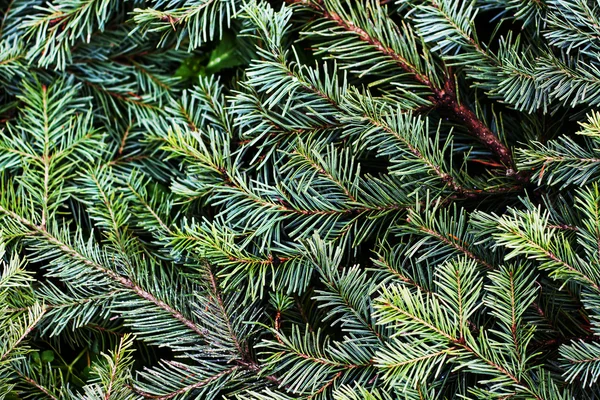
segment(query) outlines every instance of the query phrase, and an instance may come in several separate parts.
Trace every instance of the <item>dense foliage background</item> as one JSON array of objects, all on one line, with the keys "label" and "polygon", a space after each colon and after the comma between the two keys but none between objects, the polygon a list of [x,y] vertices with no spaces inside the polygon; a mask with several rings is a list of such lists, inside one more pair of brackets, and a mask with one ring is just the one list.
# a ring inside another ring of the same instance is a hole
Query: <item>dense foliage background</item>
[{"label": "dense foliage background", "polygon": [[421,399],[592,399],[600,397],[600,187],[600,3],[593,0],[287,0],[0,0],[0,398],[15,399]]}]

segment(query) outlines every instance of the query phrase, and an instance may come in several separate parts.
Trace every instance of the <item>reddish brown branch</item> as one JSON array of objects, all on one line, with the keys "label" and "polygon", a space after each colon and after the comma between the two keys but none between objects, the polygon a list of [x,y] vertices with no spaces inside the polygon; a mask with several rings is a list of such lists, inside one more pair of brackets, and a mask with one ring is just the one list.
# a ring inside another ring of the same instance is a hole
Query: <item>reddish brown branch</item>
[{"label": "reddish brown branch", "polygon": [[453,121],[461,124],[466,127],[470,134],[483,144],[495,154],[504,166],[508,167],[507,171],[507,175],[514,175],[516,170],[510,149],[503,144],[499,139],[476,115],[470,108],[465,105],[458,102],[454,80],[454,75],[449,75],[442,89],[437,88],[433,85],[429,86],[433,93],[433,101],[440,111],[447,113]]},{"label": "reddish brown branch", "polygon": [[412,76],[415,80],[428,88],[433,93],[429,100],[443,113],[448,114],[449,118],[455,122],[462,124],[470,134],[495,154],[506,169],[506,175],[513,175],[520,180],[526,180],[526,178],[517,173],[510,149],[500,141],[498,137],[477,116],[470,108],[459,102],[454,85],[455,76],[449,72],[443,87],[439,87],[424,74],[420,72],[407,60],[391,48],[387,46],[351,21],[346,21],[338,14],[325,9],[317,3],[304,0],[287,0],[293,4],[301,4],[312,8],[321,13],[323,17],[332,21],[345,30],[356,34],[360,40],[368,43],[381,53],[394,60],[399,67]]},{"label": "reddish brown branch", "polygon": [[280,387],[288,387],[282,383],[276,376],[272,375],[262,375],[261,368],[256,362],[252,361],[236,360],[236,364],[237,364],[245,369],[253,372],[257,375],[263,378]]},{"label": "reddish brown branch", "polygon": [[17,374],[21,376],[28,384],[36,388],[42,392],[50,399],[54,400],[58,400],[59,399],[50,392],[50,391],[33,379],[28,376],[24,375],[18,371],[17,370]]},{"label": "reddish brown branch", "polygon": [[251,359],[246,346],[240,342],[232,326],[225,304],[221,295],[217,278],[210,269],[207,270],[208,276],[212,290],[213,298],[215,299],[218,306],[226,323],[228,331],[241,358],[234,361],[238,366],[250,371],[279,386],[283,383],[274,375],[262,375],[262,370],[259,364]]},{"label": "reddish brown branch", "polygon": [[173,392],[169,393],[165,395],[154,395],[150,393],[134,388],[133,389],[137,394],[145,398],[151,399],[164,400],[170,399],[179,395],[184,394],[192,390],[200,388],[206,386],[212,382],[219,379],[224,376],[228,375],[236,371],[240,367],[234,366],[226,370],[220,372],[214,375],[190,385],[184,387]]},{"label": "reddish brown branch", "polygon": [[600,338],[594,335],[587,335],[585,336],[578,336],[566,337],[554,338],[541,341],[533,344],[533,349],[537,350],[543,350],[547,352],[552,351],[561,346],[575,341],[594,342],[600,341]]}]

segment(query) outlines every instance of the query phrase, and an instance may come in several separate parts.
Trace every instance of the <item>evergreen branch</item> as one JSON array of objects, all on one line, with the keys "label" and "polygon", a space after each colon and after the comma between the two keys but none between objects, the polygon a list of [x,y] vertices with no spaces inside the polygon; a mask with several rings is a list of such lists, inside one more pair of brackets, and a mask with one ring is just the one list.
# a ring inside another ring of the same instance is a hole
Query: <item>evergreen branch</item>
[{"label": "evergreen branch", "polygon": [[486,270],[494,270],[496,266],[477,252],[475,236],[469,231],[468,216],[466,211],[457,207],[445,208],[443,203],[432,202],[427,198],[423,203],[417,201],[416,208],[410,210],[406,219],[393,228],[399,236],[413,235],[417,238],[422,238],[407,247],[406,254],[410,256],[420,253],[419,261],[426,259],[432,259],[435,264],[441,263],[450,258],[457,255],[465,256],[469,259],[474,261]]},{"label": "evergreen branch", "polygon": [[462,356],[458,354],[458,363],[470,363],[466,360],[462,362],[460,357],[464,358],[464,354],[468,354],[475,359],[483,363],[484,368],[491,368],[490,370],[482,369],[483,373],[494,374],[499,373],[510,380],[514,386],[522,388],[537,400],[543,400],[527,382],[519,378],[506,367],[494,360],[493,351],[482,346],[487,338],[475,348],[471,336],[464,337],[456,335],[458,328],[453,323],[437,298],[430,295],[424,295],[419,291],[411,293],[405,287],[392,286],[383,290],[375,305],[379,318],[379,324],[397,324],[411,332],[411,334],[421,336],[423,340],[429,340],[433,342],[445,342],[452,346],[456,347],[464,352]]},{"label": "evergreen branch", "polygon": [[189,329],[202,337],[206,334],[206,331],[198,327],[195,323],[188,319],[182,314],[140,287],[131,280],[99,264],[95,261],[88,258],[67,243],[63,242],[58,238],[52,235],[48,230],[29,221],[23,218],[17,214],[0,206],[0,212],[8,216],[21,224],[31,230],[31,232],[42,237],[62,252],[72,258],[83,264],[100,272],[108,277],[113,281],[130,290],[140,297],[155,305],[169,314]]},{"label": "evergreen branch", "polygon": [[[348,178],[345,176],[339,176],[334,160],[330,160],[334,165],[329,165],[328,160],[323,159],[319,153],[314,149],[310,149],[309,146],[305,146],[302,142],[298,142],[296,147],[291,154],[292,161],[297,156],[312,169],[317,173],[323,176],[343,191],[343,192],[351,202],[359,202],[353,193],[357,190],[354,187],[356,183],[354,182],[347,182]],[[344,169],[353,171],[353,168],[346,163]],[[335,154],[332,150],[330,154]],[[347,160],[350,157],[346,156]],[[290,163],[291,168],[292,163]]]},{"label": "evergreen branch", "polygon": [[596,343],[587,343],[583,341],[573,341],[568,345],[562,345],[560,348],[561,359],[567,381],[571,382],[577,379],[583,379],[583,386],[587,385],[591,386],[597,381],[600,376],[600,344]]},{"label": "evergreen branch", "polygon": [[48,4],[46,8],[37,7],[38,12],[25,21],[24,25],[27,37],[31,39],[35,38],[35,42],[28,53],[28,57],[38,60],[39,66],[46,67],[54,64],[58,70],[63,70],[72,59],[71,47],[75,44],[76,40],[84,38],[88,41],[93,31],[103,30],[106,22],[111,15],[110,0],[80,0],[60,5]]},{"label": "evergreen branch", "polygon": [[452,75],[447,77],[445,82],[440,86],[432,82],[429,77],[419,72],[403,58],[390,48],[386,46],[379,40],[369,35],[367,31],[351,22],[343,19],[339,14],[311,1],[303,0],[289,0],[294,4],[301,4],[312,8],[321,14],[324,18],[333,22],[346,31],[355,33],[360,40],[372,46],[382,54],[393,59],[402,70],[413,76],[416,81],[429,88],[433,95],[430,99],[440,110],[449,114],[453,120],[464,125],[471,134],[498,156],[500,160],[507,168],[507,174],[512,176],[516,174],[514,162],[510,151],[474,112],[465,105],[459,103],[454,84],[455,79]]},{"label": "evergreen branch", "polygon": [[[125,227],[127,210],[122,202],[114,201],[114,194],[110,194],[105,190],[108,185],[106,181],[112,177],[107,171],[97,170],[89,173],[87,177],[89,177],[91,185],[89,191],[91,195],[100,199],[101,206],[104,210],[91,210],[90,213],[98,219],[100,223],[107,226],[107,227],[115,237],[117,243],[123,253],[126,254],[126,248],[124,247],[121,229]],[[108,219],[103,216],[105,209]],[[110,195],[112,198],[108,199]],[[84,188],[82,191],[86,191]]]},{"label": "evergreen branch", "polygon": [[561,184],[560,188],[565,188],[568,183],[575,185],[584,185],[590,180],[595,178],[600,171],[600,155],[596,148],[599,135],[600,125],[600,113],[592,112],[588,115],[587,122],[579,122],[580,130],[576,133],[582,137],[582,143],[578,143],[574,138],[564,135],[545,143],[533,142],[531,148],[523,148],[518,151],[518,163],[524,169],[533,169],[532,178],[540,184],[543,182],[549,185],[557,185]]},{"label": "evergreen branch", "polygon": [[3,11],[2,20],[0,23],[0,37],[2,37],[2,36],[7,18],[10,13],[13,6],[13,4],[18,0],[10,0],[9,4],[7,5],[5,10]]},{"label": "evergreen branch", "polygon": [[109,400],[115,398],[132,399],[132,393],[127,384],[131,378],[131,370],[134,360],[132,356],[133,351],[130,347],[134,344],[132,336],[127,334],[120,337],[116,348],[108,354],[102,353],[104,363],[96,364],[92,367],[90,383],[84,387],[84,390],[90,398],[100,397],[105,400]]},{"label": "evergreen branch", "polygon": [[[266,366],[274,366],[276,373],[280,373],[282,383],[288,386],[289,390],[293,392],[309,393],[313,394],[323,386],[323,381],[331,381],[340,371],[343,375],[336,379],[346,379],[351,376],[361,376],[360,380],[365,380],[367,371],[373,367],[373,361],[370,357],[369,352],[362,351],[351,343],[338,343],[332,346],[327,339],[322,344],[320,340],[321,332],[309,334],[308,325],[305,330],[306,337],[301,338],[299,327],[294,325],[290,336],[278,335],[279,340],[264,342],[261,346],[269,346],[270,355],[266,360]],[[308,376],[305,371],[307,366],[311,366],[312,373]],[[292,380],[298,373],[302,373],[302,379]]]},{"label": "evergreen branch", "polygon": [[23,378],[26,383],[34,387],[39,390],[43,393],[50,399],[54,400],[58,400],[60,399],[53,394],[52,394],[50,390],[39,383],[33,379],[20,373],[18,374]]},{"label": "evergreen branch", "polygon": [[314,393],[307,397],[307,400],[309,400],[319,396],[323,393],[331,386],[342,376],[342,372],[340,371],[316,391]]},{"label": "evergreen branch", "polygon": [[541,83],[541,88],[546,91],[551,99],[555,99],[564,105],[568,105],[572,107],[581,104],[587,104],[594,106],[600,103],[600,66],[590,63],[585,63],[579,58],[566,55],[560,58],[549,53],[547,53],[544,58],[540,59],[537,74],[537,78]]},{"label": "evergreen branch", "polygon": [[339,315],[338,319],[332,322],[332,325],[341,320],[342,328],[353,336],[364,338],[368,340],[385,341],[387,336],[376,328],[376,322],[370,314],[370,293],[374,284],[367,274],[356,266],[339,271],[342,255],[341,251],[334,252],[331,245],[326,243],[315,235],[312,239],[304,243],[305,256],[310,259],[321,276],[321,280],[325,285],[325,289],[316,291],[315,299],[331,310],[328,319]]},{"label": "evergreen branch", "polygon": [[[158,211],[156,211],[146,199],[142,193],[137,188],[133,186],[133,178],[127,182],[127,186],[133,194],[137,200],[158,224],[162,230],[162,233],[171,235],[173,232],[160,215]],[[134,175],[132,178],[138,177]]]},{"label": "evergreen branch", "polygon": [[425,42],[434,42],[436,44],[432,51],[439,51],[445,55],[456,53],[462,48],[472,48],[478,53],[487,61],[493,61],[493,59],[481,46],[476,36],[476,32],[473,25],[477,10],[474,6],[473,2],[465,2],[461,4],[449,1],[441,0],[428,0],[418,7],[415,19],[416,26]]},{"label": "evergreen branch", "polygon": [[497,240],[497,246],[504,246],[512,251],[504,257],[507,260],[521,254],[531,259],[536,259],[542,261],[538,268],[550,270],[554,276],[567,280],[574,279],[600,293],[600,288],[597,283],[598,278],[598,271],[586,265],[580,257],[570,251],[571,245],[565,238],[562,230],[547,230],[549,213],[542,213],[541,208],[533,208],[528,211],[522,211],[511,209],[510,213],[497,220],[479,213],[474,215],[476,224],[483,228],[482,232],[490,233],[490,227]]},{"label": "evergreen branch", "polygon": [[19,336],[15,338],[6,349],[0,356],[0,362],[5,361],[10,354],[14,351],[19,348],[19,345],[31,334],[34,329],[36,329],[39,323],[42,319],[47,310],[45,306],[36,305],[35,307],[28,309],[29,313],[28,318],[27,325],[23,327],[22,332]]},{"label": "evergreen branch", "polygon": [[466,259],[457,259],[444,263],[436,272],[437,297],[452,311],[457,321],[459,332],[459,341],[463,341],[469,335],[469,327],[475,325],[469,320],[480,305],[479,300],[482,287],[482,279],[478,272],[474,261]]},{"label": "evergreen branch", "polygon": [[[455,178],[450,174],[442,170],[438,159],[431,159],[430,154],[424,154],[411,140],[406,138],[406,133],[400,133],[400,129],[394,129],[391,127],[392,123],[385,124],[373,118],[373,116],[367,115],[362,116],[372,125],[382,130],[387,134],[393,137],[399,142],[403,144],[413,156],[423,162],[428,169],[438,176],[439,179],[452,190],[458,194],[462,194],[466,192],[466,189],[456,182]],[[412,119],[410,113],[406,119]],[[424,131],[428,130],[426,125]],[[399,126],[403,126],[400,122]],[[445,145],[441,147],[448,147]],[[419,124],[420,120],[416,123]]]},{"label": "evergreen branch", "polygon": [[[50,284],[40,288],[39,296],[45,302],[47,311],[44,323],[39,329],[40,334],[43,336],[49,335],[51,337],[59,335],[66,329],[70,328],[75,329],[90,325],[95,317],[102,319],[106,318],[110,312],[107,306],[113,299],[118,297],[121,293],[119,289],[112,290],[104,293],[87,297],[82,299],[77,296],[70,295]],[[60,324],[53,325],[52,322],[60,320]]]},{"label": "evergreen branch", "polygon": [[222,371],[202,380],[184,387],[178,390],[165,395],[155,395],[151,394],[139,389],[134,389],[136,393],[144,397],[144,398],[165,400],[173,398],[180,395],[188,393],[193,390],[204,387],[217,380],[225,376],[232,374],[240,368],[239,366],[234,366]]},{"label": "evergreen branch", "polygon": [[527,271],[526,267],[504,266],[497,271],[491,272],[488,276],[493,283],[488,289],[489,297],[484,300],[486,304],[500,321],[504,332],[501,336],[505,342],[511,343],[517,363],[517,368],[523,369],[526,361],[527,348],[533,336],[533,329],[527,329],[524,325],[523,317],[527,309],[533,304],[537,294],[537,289],[535,285],[535,279],[532,275],[531,271]]},{"label": "evergreen branch", "polygon": [[192,50],[200,46],[205,42],[221,37],[225,28],[230,26],[232,17],[236,14],[237,0],[197,0],[186,4],[188,7],[174,8],[177,3],[169,4],[165,10],[149,8],[145,9],[139,8],[134,9],[134,21],[142,31],[162,33],[160,44],[167,44],[171,33],[175,33],[177,37],[177,46],[188,41],[188,50]]},{"label": "evergreen branch", "polygon": [[[414,296],[410,295],[407,288],[394,286],[383,289],[381,300],[376,307],[379,311],[378,318],[380,324],[384,324],[394,322],[398,319],[414,327],[413,334],[423,334],[425,337],[425,332],[429,332],[437,337],[450,342],[460,342],[455,336],[456,327],[451,323],[447,313],[440,305],[440,301],[436,298],[434,294],[424,293],[417,291]],[[396,299],[402,299],[400,305],[396,304]]]},{"label": "evergreen branch", "polygon": [[[20,77],[24,75],[24,66],[25,58],[21,44],[15,40],[14,42],[4,39],[0,35],[0,82],[8,86],[15,77]],[[1,26],[0,31],[1,33]]]},{"label": "evergreen branch", "polygon": [[[142,108],[156,111],[161,109],[159,107],[153,104],[143,101],[143,97],[141,95],[131,92],[126,95],[107,89],[98,84],[84,80],[82,82],[95,90],[112,97],[116,99],[125,103],[125,104],[129,103]],[[73,73],[73,75],[81,79],[81,77]]]},{"label": "evergreen branch", "polygon": [[[534,241],[529,239],[524,235],[517,231],[511,231],[510,233],[522,239],[536,251],[538,251],[553,262],[567,269],[571,273],[579,275],[582,273],[578,269],[560,258],[550,250],[546,249]],[[588,284],[596,290],[600,292],[600,287],[590,278],[586,276],[582,276],[582,279]]]},{"label": "evergreen branch", "polygon": [[231,321],[219,290],[219,286],[217,282],[217,279],[209,267],[207,267],[207,273],[209,277],[210,281],[210,285],[212,292],[212,296],[216,299],[216,303],[219,309],[221,315],[223,316],[229,335],[228,335],[232,340],[237,350],[240,357],[244,359],[248,356],[246,351],[242,347],[242,345],[236,335],[232,328]]},{"label": "evergreen branch", "polygon": [[458,352],[458,347],[447,347],[443,345],[434,346],[424,345],[421,341],[416,341],[410,344],[406,344],[399,341],[395,341],[388,344],[377,352],[376,359],[377,365],[384,373],[384,378],[388,383],[407,386],[410,383],[412,388],[416,388],[421,384],[425,384],[423,377],[428,376],[436,376],[440,373],[441,367],[445,364],[446,360],[456,356]]},{"label": "evergreen branch", "polygon": [[598,41],[600,38],[600,18],[598,18],[598,10],[595,4],[577,0],[571,0],[564,2],[552,0],[548,2],[548,24],[550,29],[543,34],[550,44],[566,50],[569,52],[575,49],[588,54],[593,55],[595,51],[600,50],[600,45]]},{"label": "evergreen branch", "polygon": [[391,264],[389,259],[386,253],[379,252],[375,254],[379,257],[373,260],[376,266],[384,269],[389,273],[396,279],[401,282],[407,285],[415,288],[424,293],[432,293],[426,289],[418,282],[403,271],[399,271],[398,268],[394,268]]},{"label": "evergreen branch", "polygon": [[[469,250],[467,248],[464,243],[456,242],[445,236],[439,233],[424,226],[419,226],[420,231],[435,238],[441,242],[455,249],[469,258],[475,261],[481,265],[485,268],[491,270],[495,268],[491,264],[475,255]],[[414,223],[410,217],[406,221],[412,224]]]}]

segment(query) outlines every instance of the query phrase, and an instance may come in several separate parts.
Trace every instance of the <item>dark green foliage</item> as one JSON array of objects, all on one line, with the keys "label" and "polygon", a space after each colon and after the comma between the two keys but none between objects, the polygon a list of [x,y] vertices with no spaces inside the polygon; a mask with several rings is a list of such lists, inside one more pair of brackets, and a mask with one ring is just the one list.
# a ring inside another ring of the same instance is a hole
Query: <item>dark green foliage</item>
[{"label": "dark green foliage", "polygon": [[362,0],[171,0],[0,0],[0,399],[343,399],[593,399],[600,396],[600,113],[600,4],[586,0]]}]

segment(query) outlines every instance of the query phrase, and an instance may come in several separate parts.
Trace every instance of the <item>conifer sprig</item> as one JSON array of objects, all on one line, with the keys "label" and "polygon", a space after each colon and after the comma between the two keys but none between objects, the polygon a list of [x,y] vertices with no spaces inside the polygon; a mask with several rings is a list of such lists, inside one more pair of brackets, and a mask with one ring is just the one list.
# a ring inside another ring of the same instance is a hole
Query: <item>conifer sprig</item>
[{"label": "conifer sprig", "polygon": [[598,186],[600,116],[594,108],[600,101],[598,24],[600,8],[584,0],[548,1],[506,0],[467,1],[435,0],[369,1],[327,0],[166,0],[138,1],[76,0],[0,0],[0,399],[252,399],[257,400],[503,398],[550,400],[595,398],[600,374],[600,190]]}]

